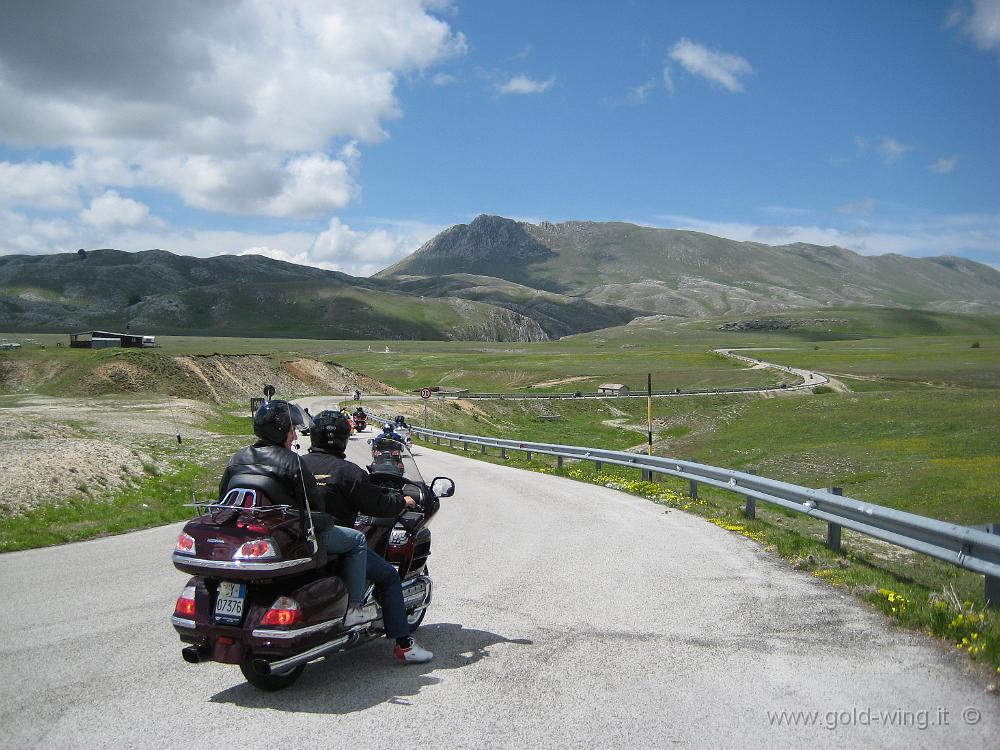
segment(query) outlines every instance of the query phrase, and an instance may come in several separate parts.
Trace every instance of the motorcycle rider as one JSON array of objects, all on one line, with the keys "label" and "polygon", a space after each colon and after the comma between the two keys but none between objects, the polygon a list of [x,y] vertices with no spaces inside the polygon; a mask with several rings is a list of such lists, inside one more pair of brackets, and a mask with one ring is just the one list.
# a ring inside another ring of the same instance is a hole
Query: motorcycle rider
[{"label": "motorcycle rider", "polygon": [[[416,507],[415,499],[396,490],[381,487],[371,482],[368,472],[346,459],[346,448],[350,432],[347,418],[337,412],[325,411],[315,416],[310,435],[311,446],[303,461],[308,470],[314,473],[317,484],[326,486],[326,508],[342,526],[352,526],[358,513],[381,517],[398,516],[404,509]],[[413,639],[407,622],[400,578],[397,570],[369,547],[367,553],[367,575],[374,583],[381,608],[387,638],[395,638],[394,657],[402,663],[423,663],[433,659],[433,653],[419,646]]]},{"label": "motorcycle rider", "polygon": [[314,525],[328,527],[318,535],[318,541],[323,544],[328,554],[340,555],[342,576],[348,589],[348,607],[344,624],[349,627],[365,621],[366,615],[361,607],[365,591],[366,539],[361,532],[335,525],[321,515],[326,509],[324,493],[317,487],[313,474],[303,469],[299,456],[290,449],[296,437],[296,428],[305,429],[311,426],[311,419],[300,407],[283,400],[267,400],[253,414],[253,431],[259,439],[255,444],[241,449],[232,456],[220,481],[219,498],[223,497],[231,488],[241,486],[241,481],[262,489],[273,503],[304,507],[306,497],[313,512]]}]

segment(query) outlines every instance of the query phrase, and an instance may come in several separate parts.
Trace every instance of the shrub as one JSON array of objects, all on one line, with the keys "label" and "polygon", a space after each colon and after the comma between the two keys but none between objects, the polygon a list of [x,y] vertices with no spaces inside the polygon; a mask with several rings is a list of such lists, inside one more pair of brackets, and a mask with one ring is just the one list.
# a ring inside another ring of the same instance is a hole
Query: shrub
[{"label": "shrub", "polygon": [[978,341],[972,343],[971,348],[980,348],[980,342]]},{"label": "shrub", "polygon": [[817,385],[812,388],[812,393],[817,395],[821,394],[825,394],[834,392],[833,388],[829,386],[825,385]]}]

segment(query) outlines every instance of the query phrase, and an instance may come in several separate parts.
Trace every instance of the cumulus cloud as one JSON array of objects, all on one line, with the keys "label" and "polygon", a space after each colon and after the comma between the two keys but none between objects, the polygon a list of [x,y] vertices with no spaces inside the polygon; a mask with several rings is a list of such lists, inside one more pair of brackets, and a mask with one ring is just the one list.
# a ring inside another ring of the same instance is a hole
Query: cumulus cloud
[{"label": "cumulus cloud", "polygon": [[[700,76],[734,93],[744,91],[744,86],[740,79],[753,73],[753,68],[747,60],[740,56],[711,49],[682,37],[669,51],[668,57],[678,63],[691,74]],[[669,74],[665,68],[665,81],[670,81]],[[668,82],[668,88],[672,88],[672,84]]]},{"label": "cumulus cloud", "polygon": [[938,159],[928,167],[929,170],[937,174],[946,174],[952,172],[956,166],[959,159],[958,155],[947,158],[943,157]]},{"label": "cumulus cloud", "polygon": [[432,0],[284,0],[279,3],[231,0],[207,3],[196,0],[110,0],[95,4],[68,3],[54,16],[49,5],[18,0],[5,4],[0,33],[0,142],[29,151],[38,148],[67,149],[72,155],[64,165],[26,160],[0,165],[0,205],[75,210],[110,189],[141,185],[175,193],[188,205],[208,210],[296,217],[320,215],[348,204],[357,194],[357,148],[351,159],[337,149],[353,141],[369,143],[386,137],[385,123],[401,114],[395,91],[400,76],[420,73],[467,50],[465,38],[432,12],[445,6]]},{"label": "cumulus cloud", "polygon": [[523,75],[519,75],[511,78],[505,82],[499,85],[498,91],[502,94],[534,94],[543,93],[551,88],[555,82],[555,77],[550,77],[544,80],[536,80]]},{"label": "cumulus cloud", "polygon": [[149,219],[149,208],[144,204],[129,198],[122,197],[116,191],[110,190],[92,200],[89,207],[80,212],[80,218],[86,223],[94,227],[105,230],[140,226]]},{"label": "cumulus cloud", "polygon": [[977,47],[984,50],[1000,50],[1000,0],[971,0],[971,4],[966,4],[953,8],[949,13],[947,19],[948,25],[959,29],[973,40]]},{"label": "cumulus cloud", "polygon": [[389,227],[378,227],[366,232],[356,230],[333,217],[326,229],[316,237],[308,253],[309,257],[317,264],[358,275],[370,275],[394,263],[412,252],[443,228],[416,223],[398,223]]}]

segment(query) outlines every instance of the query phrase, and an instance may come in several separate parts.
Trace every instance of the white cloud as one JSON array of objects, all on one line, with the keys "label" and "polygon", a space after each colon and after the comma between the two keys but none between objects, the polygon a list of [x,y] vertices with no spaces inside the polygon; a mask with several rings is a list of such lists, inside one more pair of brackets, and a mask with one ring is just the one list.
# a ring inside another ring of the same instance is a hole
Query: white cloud
[{"label": "white cloud", "polygon": [[863,199],[849,202],[841,205],[836,208],[836,212],[847,215],[858,215],[869,216],[873,214],[876,208],[877,202],[874,198],[869,197]]},{"label": "white cloud", "polygon": [[668,93],[672,96],[674,93],[675,89],[669,66],[670,65],[665,65],[663,71],[663,77],[664,85]]},{"label": "white cloud", "polygon": [[499,86],[498,90],[502,94],[534,94],[543,93],[551,88],[555,82],[555,77],[553,76],[543,81],[536,80],[522,75],[511,77],[508,81]]},{"label": "white cloud", "polygon": [[433,85],[438,86],[445,86],[457,83],[457,77],[449,73],[439,72],[434,75],[431,80]]},{"label": "white cloud", "polygon": [[957,164],[959,157],[957,156],[947,157],[943,157],[938,159],[928,167],[929,170],[937,174],[946,174],[952,172]]},{"label": "white cloud", "polygon": [[81,204],[77,189],[78,180],[72,168],[48,162],[20,163],[5,162],[0,162],[0,206],[27,206],[50,210],[73,210]]},{"label": "white cloud", "polygon": [[414,251],[444,227],[414,223],[397,223],[388,228],[378,227],[366,232],[355,230],[335,218],[330,221],[326,230],[318,235],[309,250],[309,256],[313,265],[322,264],[327,267],[355,274],[370,275],[394,263]]},{"label": "white cloud", "polygon": [[883,138],[878,147],[884,161],[889,164],[895,163],[907,152],[913,149],[913,146],[901,143],[890,137]]},{"label": "white cloud", "polygon": [[864,224],[841,228],[816,225],[763,225],[734,222],[723,222],[679,215],[667,215],[656,218],[666,226],[707,233],[740,241],[764,242],[768,244],[790,244],[796,242],[843,247],[865,255],[893,253],[919,257],[949,255],[963,256],[993,265],[1000,263],[1000,215],[977,214],[973,215],[945,215],[915,216],[899,221],[869,221]]},{"label": "white cloud", "polygon": [[[670,50],[669,58],[676,61],[690,73],[701,76],[713,83],[721,86],[731,92],[739,92],[745,90],[741,78],[753,73],[753,69],[747,60],[740,56],[711,49],[682,37]],[[665,80],[668,75],[665,68]]]},{"label": "white cloud", "polygon": [[954,8],[948,13],[947,22],[949,26],[956,27],[973,39],[974,43],[982,50],[1000,50],[1000,0],[971,0],[971,8],[968,4]]},{"label": "white cloud", "polygon": [[629,92],[626,99],[629,103],[638,104],[644,103],[648,98],[649,94],[656,88],[657,83],[655,78],[650,78],[644,83],[634,87]]},{"label": "white cloud", "polygon": [[395,91],[400,76],[424,73],[438,63],[467,51],[466,39],[431,12],[451,7],[433,0],[309,0],[201,2],[197,0],[110,0],[96,4],[69,4],[54,16],[45,4],[17,3],[5,7],[0,32],[0,142],[27,150],[38,147],[70,150],[72,155],[62,167],[41,162],[6,163],[5,178],[18,166],[30,179],[0,180],[0,206],[29,205],[75,211],[81,204],[78,188],[95,196],[114,188],[144,186],[175,192],[188,205],[209,210],[289,216],[316,215],[347,204],[357,192],[355,165],[336,152],[338,144],[355,140],[366,144],[386,137],[385,123],[401,114]]},{"label": "white cloud", "polygon": [[140,226],[149,220],[149,208],[144,204],[129,198],[123,198],[115,191],[109,190],[102,195],[93,199],[89,207],[80,212],[80,218],[88,225],[104,230],[109,230]]}]

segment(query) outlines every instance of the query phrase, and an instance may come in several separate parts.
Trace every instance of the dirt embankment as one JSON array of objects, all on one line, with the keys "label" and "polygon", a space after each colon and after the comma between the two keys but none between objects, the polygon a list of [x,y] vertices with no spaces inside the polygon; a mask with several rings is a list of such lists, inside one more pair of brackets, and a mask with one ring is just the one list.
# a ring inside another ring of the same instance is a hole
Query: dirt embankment
[{"label": "dirt embankment", "polygon": [[265,384],[274,385],[278,394],[286,396],[312,394],[348,394],[358,389],[367,394],[396,394],[400,392],[378,381],[337,364],[308,358],[299,358],[278,362],[264,355],[193,355],[169,357],[157,352],[122,351],[107,360],[88,368],[66,362],[7,359],[0,361],[0,393],[37,393],[66,396],[161,394],[217,403],[232,403],[261,395]]}]

